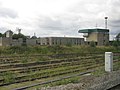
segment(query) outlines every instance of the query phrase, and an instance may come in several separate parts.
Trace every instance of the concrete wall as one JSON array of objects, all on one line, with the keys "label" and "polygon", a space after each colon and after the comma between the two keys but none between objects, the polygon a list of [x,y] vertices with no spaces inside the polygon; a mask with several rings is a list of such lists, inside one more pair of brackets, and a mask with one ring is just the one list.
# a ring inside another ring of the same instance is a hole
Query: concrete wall
[{"label": "concrete wall", "polygon": [[92,32],[90,33],[89,34],[87,38],[86,36],[86,41],[93,41],[97,42],[98,33],[96,32]]},{"label": "concrete wall", "polygon": [[0,37],[0,46],[11,46],[12,44],[12,38],[11,37],[7,38],[9,37]]},{"label": "concrete wall", "polygon": [[40,45],[50,45],[48,44],[47,43],[48,38],[44,37],[46,38],[40,38]]},{"label": "concrete wall", "polygon": [[89,33],[88,37],[86,37],[86,41],[89,42],[93,41],[98,43],[97,44],[97,45],[102,46],[103,45],[107,45],[105,44],[109,43],[109,33],[107,32],[91,32],[93,33]]},{"label": "concrete wall", "polygon": [[31,45],[32,46],[37,45],[37,39],[26,39],[26,43],[27,45]]},{"label": "concrete wall", "polygon": [[97,42],[98,40],[98,45],[100,46],[103,45],[107,45],[105,44],[109,43],[109,34],[105,32],[103,33],[104,32],[99,32],[97,39],[98,38]]},{"label": "concrete wall", "polygon": [[13,39],[12,42],[12,46],[21,46],[23,43],[23,39],[21,38],[17,39]]},{"label": "concrete wall", "polygon": [[2,37],[0,37],[0,46],[2,46]]},{"label": "concrete wall", "polygon": [[[84,44],[84,39],[82,38],[78,38],[64,37],[48,37],[43,39],[46,46],[47,45],[69,45],[67,44],[74,45],[80,45]],[[45,39],[45,40],[44,41],[44,39]]]}]

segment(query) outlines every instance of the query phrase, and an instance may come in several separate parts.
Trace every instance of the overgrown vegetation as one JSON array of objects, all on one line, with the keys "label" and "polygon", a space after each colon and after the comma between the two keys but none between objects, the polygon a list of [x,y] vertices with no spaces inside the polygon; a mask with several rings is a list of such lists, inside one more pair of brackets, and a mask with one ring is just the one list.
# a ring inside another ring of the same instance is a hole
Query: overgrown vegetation
[{"label": "overgrown vegetation", "polygon": [[4,47],[0,47],[0,55],[5,55],[10,54],[14,55],[12,54],[58,54],[73,53],[83,53],[81,54],[88,53],[97,53],[112,52],[120,52],[120,48],[118,45],[116,49],[116,45],[114,46],[100,46],[102,47],[92,45],[92,47],[90,46],[71,46],[73,47],[67,46],[62,46],[56,45],[58,46],[33,46],[35,47],[27,46],[20,46]]},{"label": "overgrown vegetation", "polygon": [[91,42],[90,43],[91,48],[92,47],[96,47],[96,45],[94,41],[93,41]]},{"label": "overgrown vegetation", "polygon": [[[1,60],[1,67],[0,65],[1,72],[0,77],[1,81],[0,84],[9,84],[13,83],[18,82],[18,85],[24,84],[25,83],[21,81],[25,81],[26,85],[31,85],[27,83],[29,82],[33,82],[32,83],[37,81],[41,82],[49,80],[53,80],[56,78],[67,76],[74,74],[76,74],[87,71],[88,70],[97,69],[97,71],[93,73],[92,74],[92,75],[99,76],[105,74],[104,67],[104,53],[107,52],[120,52],[120,47],[118,46],[117,48],[113,46],[105,46],[101,47],[95,46],[71,46],[60,46],[56,45],[58,46],[33,46],[35,47],[27,46],[20,46],[4,47],[0,47],[0,53],[2,57],[0,58]],[[66,79],[56,82],[49,84],[49,86],[53,86],[71,83],[75,83],[79,82],[80,78],[78,77],[74,77],[72,78]],[[113,70],[119,70],[120,66],[120,62],[116,62],[114,66],[116,68]],[[116,54],[117,55],[113,59],[119,61],[120,57]],[[16,85],[15,88],[18,87],[17,84],[13,84]],[[8,86],[11,88],[12,85]],[[9,56],[12,55],[14,56]]]},{"label": "overgrown vegetation", "polygon": [[113,46],[117,48],[119,47],[120,43],[120,41],[116,40],[118,41],[113,41],[112,43],[112,47]]},{"label": "overgrown vegetation", "polygon": [[18,38],[26,39],[26,36],[20,33],[19,34],[15,34],[11,37],[14,39],[20,39]]},{"label": "overgrown vegetation", "polygon": [[15,81],[15,79],[16,75],[11,72],[5,72],[3,76],[4,82],[5,83],[11,83]]}]

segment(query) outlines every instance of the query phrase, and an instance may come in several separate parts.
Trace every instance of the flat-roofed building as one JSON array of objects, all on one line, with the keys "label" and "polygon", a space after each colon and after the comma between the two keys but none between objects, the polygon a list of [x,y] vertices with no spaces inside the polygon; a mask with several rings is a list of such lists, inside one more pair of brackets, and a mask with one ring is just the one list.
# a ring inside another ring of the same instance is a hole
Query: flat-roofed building
[{"label": "flat-roofed building", "polygon": [[83,45],[84,43],[84,38],[80,38],[66,37],[44,37],[46,38],[41,38],[41,45]]},{"label": "flat-roofed building", "polygon": [[91,42],[95,42],[96,44],[97,45],[102,46],[103,45],[107,45],[109,42],[109,29],[100,29],[96,28],[98,29],[83,29],[78,31],[79,33],[83,33],[84,35],[82,36],[86,38],[87,45],[88,44]]}]

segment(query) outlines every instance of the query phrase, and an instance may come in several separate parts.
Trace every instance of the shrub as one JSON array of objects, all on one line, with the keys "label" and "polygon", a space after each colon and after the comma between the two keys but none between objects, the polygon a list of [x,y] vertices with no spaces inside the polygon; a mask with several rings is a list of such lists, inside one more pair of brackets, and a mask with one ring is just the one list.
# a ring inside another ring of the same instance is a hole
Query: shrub
[{"label": "shrub", "polygon": [[3,76],[4,80],[4,83],[11,83],[15,81],[15,79],[16,75],[11,72],[5,72]]},{"label": "shrub", "polygon": [[95,42],[93,41],[91,41],[90,44],[91,47],[96,47]]}]

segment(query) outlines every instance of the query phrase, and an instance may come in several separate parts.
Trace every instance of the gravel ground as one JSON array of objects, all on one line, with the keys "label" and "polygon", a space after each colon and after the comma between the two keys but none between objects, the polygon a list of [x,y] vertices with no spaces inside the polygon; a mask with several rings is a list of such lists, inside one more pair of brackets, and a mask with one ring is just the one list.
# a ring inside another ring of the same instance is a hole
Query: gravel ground
[{"label": "gravel ground", "polygon": [[57,86],[53,87],[45,87],[47,88],[44,87],[40,90],[106,90],[108,88],[112,87],[117,84],[120,83],[120,79],[119,81],[120,77],[120,69],[119,71],[115,71],[111,73],[106,73],[106,74],[99,77],[96,77],[92,75],[86,76],[85,76],[81,79],[80,83],[75,84],[69,83],[71,84]]}]

